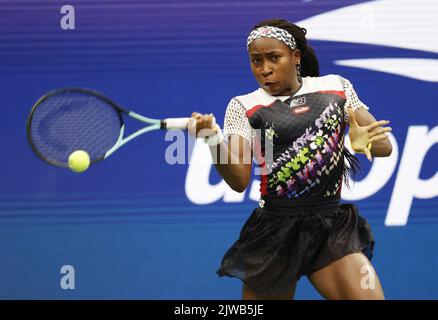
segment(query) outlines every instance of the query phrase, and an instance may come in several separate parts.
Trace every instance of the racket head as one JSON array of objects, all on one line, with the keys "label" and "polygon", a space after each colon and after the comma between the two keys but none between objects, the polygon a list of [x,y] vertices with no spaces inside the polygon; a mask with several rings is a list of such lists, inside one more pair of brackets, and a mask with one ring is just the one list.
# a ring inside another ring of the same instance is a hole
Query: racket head
[{"label": "racket head", "polygon": [[68,158],[71,153],[77,150],[84,150],[90,155],[90,165],[103,160],[107,151],[113,147],[123,135],[124,124],[122,113],[128,113],[128,111],[118,105],[102,94],[92,89],[71,87],[58,89],[49,92],[40,98],[33,106],[27,120],[26,128],[28,141],[36,155],[46,162],[55,166],[68,168]]}]

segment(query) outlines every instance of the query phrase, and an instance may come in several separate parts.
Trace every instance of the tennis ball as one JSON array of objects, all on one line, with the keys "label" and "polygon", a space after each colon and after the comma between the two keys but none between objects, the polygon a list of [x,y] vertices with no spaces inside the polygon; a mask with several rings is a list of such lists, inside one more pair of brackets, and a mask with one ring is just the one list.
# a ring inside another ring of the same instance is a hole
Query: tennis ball
[{"label": "tennis ball", "polygon": [[68,165],[71,170],[78,173],[82,172],[88,169],[88,168],[90,164],[90,158],[87,152],[83,150],[77,150],[70,154],[70,155],[68,159]]}]

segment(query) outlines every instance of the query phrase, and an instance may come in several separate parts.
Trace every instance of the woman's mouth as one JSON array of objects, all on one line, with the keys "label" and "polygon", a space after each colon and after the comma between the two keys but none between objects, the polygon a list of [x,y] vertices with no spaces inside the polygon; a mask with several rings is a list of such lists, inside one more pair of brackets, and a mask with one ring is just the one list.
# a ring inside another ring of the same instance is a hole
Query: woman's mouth
[{"label": "woman's mouth", "polygon": [[272,89],[276,84],[276,82],[265,82],[264,85],[264,87],[268,89]]}]

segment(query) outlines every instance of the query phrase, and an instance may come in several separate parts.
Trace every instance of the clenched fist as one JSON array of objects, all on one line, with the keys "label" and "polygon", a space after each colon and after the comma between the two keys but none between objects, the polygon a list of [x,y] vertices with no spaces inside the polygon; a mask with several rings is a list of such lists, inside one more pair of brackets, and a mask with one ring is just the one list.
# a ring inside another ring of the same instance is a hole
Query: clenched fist
[{"label": "clenched fist", "polygon": [[189,133],[193,136],[197,138],[201,138],[205,139],[215,136],[220,128],[216,123],[215,118],[213,114],[202,114],[197,112],[193,112],[192,117],[189,121],[188,128]]}]

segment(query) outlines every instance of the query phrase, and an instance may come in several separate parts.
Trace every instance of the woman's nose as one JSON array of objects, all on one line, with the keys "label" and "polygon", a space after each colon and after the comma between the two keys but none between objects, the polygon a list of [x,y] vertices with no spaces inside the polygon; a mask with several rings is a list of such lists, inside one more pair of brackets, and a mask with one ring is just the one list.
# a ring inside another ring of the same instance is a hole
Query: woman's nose
[{"label": "woman's nose", "polygon": [[266,77],[270,75],[271,73],[272,75],[272,69],[268,67],[264,67],[261,71],[262,76]]},{"label": "woman's nose", "polygon": [[270,65],[268,64],[270,63],[263,63],[261,70],[261,75],[265,77],[269,76],[272,72],[272,69]]}]

